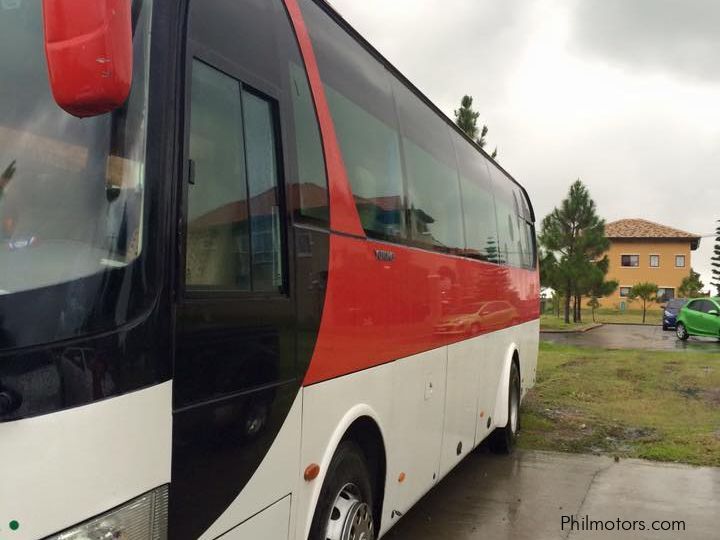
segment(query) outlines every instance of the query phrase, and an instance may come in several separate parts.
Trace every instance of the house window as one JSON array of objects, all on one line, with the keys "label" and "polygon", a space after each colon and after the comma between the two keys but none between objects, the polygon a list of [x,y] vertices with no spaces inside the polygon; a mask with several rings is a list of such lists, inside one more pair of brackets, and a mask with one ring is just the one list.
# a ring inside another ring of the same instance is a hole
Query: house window
[{"label": "house window", "polygon": [[658,268],[660,265],[660,256],[658,255],[650,255],[650,267],[654,268]]},{"label": "house window", "polygon": [[685,255],[676,255],[675,260],[675,266],[678,268],[684,268],[685,266]]},{"label": "house window", "polygon": [[659,288],[657,295],[657,302],[662,303],[666,303],[675,298],[675,288]]},{"label": "house window", "polygon": [[626,267],[639,267],[639,255],[621,255],[621,266]]},{"label": "house window", "polygon": [[620,297],[627,298],[625,297],[629,297],[631,289],[631,287],[620,287],[619,291]]}]

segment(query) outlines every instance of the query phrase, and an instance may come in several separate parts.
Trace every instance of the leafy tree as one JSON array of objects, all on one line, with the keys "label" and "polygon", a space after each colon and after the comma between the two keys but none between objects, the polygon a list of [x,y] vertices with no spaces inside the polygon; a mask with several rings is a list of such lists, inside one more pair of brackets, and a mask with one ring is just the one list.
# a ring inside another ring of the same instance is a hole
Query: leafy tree
[{"label": "leafy tree", "polygon": [[[486,144],[486,137],[489,130],[485,124],[480,129],[477,123],[480,113],[475,111],[472,107],[473,101],[472,96],[464,95],[461,101],[461,107],[454,111],[456,124],[472,139],[483,149]],[[490,156],[495,159],[497,155],[497,147]]]},{"label": "leafy tree", "polygon": [[[716,287],[717,291],[717,295],[720,296],[720,225],[716,228],[716,234],[714,252],[714,256],[711,258],[712,262],[712,286]],[[717,221],[720,224],[720,220]]]},{"label": "leafy tree", "polygon": [[643,317],[643,323],[646,323],[646,318],[647,304],[656,300],[658,289],[658,285],[648,282],[643,282],[635,285],[631,288],[628,299],[633,301],[638,299],[642,301]]},{"label": "leafy tree", "polygon": [[690,272],[690,276],[684,278],[678,290],[678,295],[683,298],[695,298],[703,295],[703,290],[705,286],[701,280],[701,275],[691,268]]},{"label": "leafy tree", "polygon": [[592,318],[593,322],[596,322],[595,312],[601,305],[598,298],[594,296],[592,296],[588,302],[588,305],[591,309]]},{"label": "leafy tree", "polygon": [[[597,214],[595,205],[586,186],[579,179],[571,185],[566,199],[547,216],[543,220],[539,237],[542,247],[554,255],[557,265],[551,272],[553,281],[564,296],[564,316],[566,324],[570,322],[571,303],[573,303],[573,320],[578,323],[581,319],[580,307],[583,295],[587,294],[597,283],[599,274],[602,274],[601,283],[607,271],[607,263],[598,259],[609,249],[609,242],[605,235],[605,222]],[[590,272],[592,279],[587,277]]]},{"label": "leafy tree", "polygon": [[556,290],[561,286],[558,279],[558,262],[554,253],[546,250],[541,247],[539,250],[539,262],[540,282],[542,287],[549,288]]}]

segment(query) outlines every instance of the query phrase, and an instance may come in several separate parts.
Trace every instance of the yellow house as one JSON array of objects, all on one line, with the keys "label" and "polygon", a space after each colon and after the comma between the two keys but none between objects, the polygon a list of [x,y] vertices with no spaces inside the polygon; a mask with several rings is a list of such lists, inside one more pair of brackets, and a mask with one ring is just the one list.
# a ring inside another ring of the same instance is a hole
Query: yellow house
[{"label": "yellow house", "polygon": [[648,307],[659,308],[660,304],[678,296],[678,290],[683,279],[690,275],[691,263],[691,252],[698,249],[700,236],[642,219],[624,219],[606,224],[606,234],[611,244],[608,254],[610,264],[607,279],[617,280],[620,286],[614,294],[601,301],[606,307],[625,308],[639,308],[639,302],[630,303],[628,297],[631,287],[642,282],[651,282],[659,286],[658,302]]}]

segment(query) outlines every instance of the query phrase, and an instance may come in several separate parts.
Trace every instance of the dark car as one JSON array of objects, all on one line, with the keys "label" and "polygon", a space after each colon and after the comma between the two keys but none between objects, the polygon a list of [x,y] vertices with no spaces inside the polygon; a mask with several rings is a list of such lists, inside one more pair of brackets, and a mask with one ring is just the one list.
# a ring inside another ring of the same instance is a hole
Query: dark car
[{"label": "dark car", "polygon": [[684,307],[688,300],[686,299],[673,299],[668,302],[664,309],[662,325],[663,330],[668,330],[676,327],[677,317],[681,309]]}]

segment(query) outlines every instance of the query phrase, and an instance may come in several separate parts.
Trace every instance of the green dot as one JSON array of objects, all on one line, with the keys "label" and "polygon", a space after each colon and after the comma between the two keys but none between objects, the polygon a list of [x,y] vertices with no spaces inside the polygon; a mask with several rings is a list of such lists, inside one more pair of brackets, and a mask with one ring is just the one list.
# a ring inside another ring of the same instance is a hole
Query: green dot
[{"label": "green dot", "polygon": [[13,531],[15,531],[19,529],[20,525],[18,521],[14,520],[13,520],[9,522],[9,528]]}]

